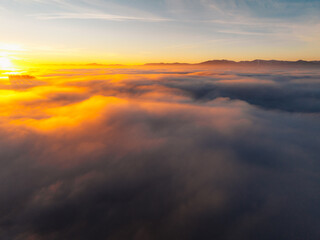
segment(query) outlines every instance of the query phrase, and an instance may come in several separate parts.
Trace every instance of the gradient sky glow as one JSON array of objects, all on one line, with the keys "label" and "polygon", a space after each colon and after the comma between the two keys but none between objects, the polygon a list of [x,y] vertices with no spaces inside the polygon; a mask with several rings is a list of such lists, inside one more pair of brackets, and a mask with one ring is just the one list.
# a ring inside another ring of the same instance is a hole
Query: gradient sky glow
[{"label": "gradient sky glow", "polygon": [[91,62],[114,63],[125,63],[130,64],[150,62],[197,62],[213,59],[249,60],[258,58],[269,59],[295,60],[299,59],[312,60],[320,59],[320,0],[314,0],[169,0],[42,0],[0,0],[0,57],[8,56],[14,61],[45,63],[62,62],[84,63]]}]

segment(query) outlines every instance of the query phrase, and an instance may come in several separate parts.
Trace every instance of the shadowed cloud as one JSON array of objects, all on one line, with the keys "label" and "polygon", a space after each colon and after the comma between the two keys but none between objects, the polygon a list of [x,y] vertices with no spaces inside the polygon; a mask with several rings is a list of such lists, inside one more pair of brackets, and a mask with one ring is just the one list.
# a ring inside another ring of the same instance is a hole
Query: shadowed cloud
[{"label": "shadowed cloud", "polygon": [[2,116],[0,123],[0,178],[1,182],[0,213],[0,235],[5,239],[53,240],[58,239],[207,239],[226,240],[251,239],[316,240],[320,237],[319,178],[320,165],[318,158],[320,151],[319,97],[318,87],[320,74],[318,70],[240,69],[210,68],[194,67],[114,69],[108,73],[108,69],[96,69],[97,74],[77,75],[83,70],[71,69],[62,72],[75,74],[71,76],[38,76],[46,84],[23,90],[2,89],[2,97],[12,108],[7,108],[1,102]]}]

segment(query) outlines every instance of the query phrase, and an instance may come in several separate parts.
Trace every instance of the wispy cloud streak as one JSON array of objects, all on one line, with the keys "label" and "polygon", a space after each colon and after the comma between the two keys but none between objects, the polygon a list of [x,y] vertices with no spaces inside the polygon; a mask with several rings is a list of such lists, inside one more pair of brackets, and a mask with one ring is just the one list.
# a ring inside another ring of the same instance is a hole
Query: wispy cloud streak
[{"label": "wispy cloud streak", "polygon": [[101,13],[55,13],[51,14],[36,14],[31,16],[35,16],[38,19],[45,20],[66,19],[73,19],[94,20],[99,20],[118,21],[137,21],[156,22],[171,21],[170,19],[162,18],[145,17],[125,16],[109,14]]}]

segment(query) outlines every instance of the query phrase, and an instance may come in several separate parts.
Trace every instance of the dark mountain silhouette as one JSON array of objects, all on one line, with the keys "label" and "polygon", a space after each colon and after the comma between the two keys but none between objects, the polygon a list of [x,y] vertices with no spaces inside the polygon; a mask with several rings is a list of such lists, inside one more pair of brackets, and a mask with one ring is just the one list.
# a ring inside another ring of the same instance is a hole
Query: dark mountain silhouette
[{"label": "dark mountain silhouette", "polygon": [[174,63],[147,63],[143,65],[148,66],[163,66],[161,65],[165,66],[169,66],[182,65],[193,65],[195,64],[186,63],[182,63],[176,62]]},{"label": "dark mountain silhouette", "polygon": [[264,60],[258,59],[251,61],[239,61],[239,62],[228,60],[222,59],[224,60],[211,60],[199,63],[194,64],[184,63],[149,63],[144,65],[153,66],[179,66],[184,65],[205,66],[273,66],[278,67],[276,66],[282,67],[280,66],[287,67],[303,67],[301,66],[310,67],[320,67],[320,61],[307,61],[303,60],[293,61],[269,60]]}]

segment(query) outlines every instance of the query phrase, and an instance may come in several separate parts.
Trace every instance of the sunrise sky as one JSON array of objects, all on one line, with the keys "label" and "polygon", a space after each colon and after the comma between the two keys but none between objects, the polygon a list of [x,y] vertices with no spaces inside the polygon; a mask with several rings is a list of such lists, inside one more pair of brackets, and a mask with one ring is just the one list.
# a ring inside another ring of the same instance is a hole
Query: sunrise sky
[{"label": "sunrise sky", "polygon": [[[0,240],[320,240],[320,160],[320,0],[0,0]],[[144,64],[161,63],[200,63],[196,64]],[[209,61],[224,59],[236,61]],[[262,61],[272,59],[283,61]]]},{"label": "sunrise sky", "polygon": [[199,62],[211,59],[251,60],[253,59],[310,60],[319,60],[320,48],[320,2],[316,0],[268,0],[264,1],[252,0],[131,0],[0,0],[0,58],[8,58],[17,64],[54,63],[89,63],[93,62],[106,63],[137,64],[149,62]]}]

